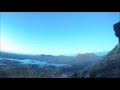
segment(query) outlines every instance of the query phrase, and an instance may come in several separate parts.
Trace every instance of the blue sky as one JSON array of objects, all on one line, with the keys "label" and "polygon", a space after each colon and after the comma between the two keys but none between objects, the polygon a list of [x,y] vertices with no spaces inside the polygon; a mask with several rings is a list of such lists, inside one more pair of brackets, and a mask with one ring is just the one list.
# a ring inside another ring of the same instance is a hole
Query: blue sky
[{"label": "blue sky", "polygon": [[70,54],[87,53],[94,52],[109,51],[118,43],[118,39],[115,37],[113,29],[113,24],[119,21],[119,12],[2,12],[0,13],[1,21],[0,19],[1,43],[1,51],[6,51],[19,53],[32,54],[50,54],[57,55],[66,54]]}]

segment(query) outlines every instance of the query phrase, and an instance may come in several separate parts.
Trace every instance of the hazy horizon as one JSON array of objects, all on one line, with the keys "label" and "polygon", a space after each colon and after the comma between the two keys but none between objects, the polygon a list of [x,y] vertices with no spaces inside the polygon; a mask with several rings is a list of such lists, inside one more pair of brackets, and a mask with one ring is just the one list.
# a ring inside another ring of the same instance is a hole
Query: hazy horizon
[{"label": "hazy horizon", "polygon": [[97,56],[101,56],[102,53],[104,56],[104,54],[110,52],[108,51],[95,52],[90,52],[86,53],[88,52],[84,53],[72,53],[60,54],[48,54],[40,53],[42,54],[38,53],[37,54],[25,53],[20,53],[7,51],[0,51],[2,54],[2,52],[14,54],[29,55],[46,55],[59,56],[63,56],[61,55],[66,56],[75,56],[79,54],[86,54],[90,53],[88,54],[93,53],[97,55]]},{"label": "hazy horizon", "polygon": [[113,49],[118,42],[118,41],[114,34],[113,28],[113,24],[119,21],[119,12],[12,12],[2,12],[0,13],[1,21],[1,47],[0,51],[11,52],[15,53],[28,54],[36,54],[57,55],[75,54],[82,53],[89,53],[100,52],[109,51]]}]

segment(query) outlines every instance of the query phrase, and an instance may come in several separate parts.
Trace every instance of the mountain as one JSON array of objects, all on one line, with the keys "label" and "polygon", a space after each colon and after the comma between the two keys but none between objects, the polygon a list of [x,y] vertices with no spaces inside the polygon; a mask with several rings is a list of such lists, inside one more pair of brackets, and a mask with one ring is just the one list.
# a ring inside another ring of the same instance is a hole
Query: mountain
[{"label": "mountain", "polygon": [[76,78],[74,77],[83,78],[120,78],[120,44],[119,44],[114,47],[116,48],[113,48],[113,50],[109,52],[109,53],[96,63],[94,65],[87,69],[74,74],[72,77]]},{"label": "mountain", "polygon": [[95,54],[99,56],[104,56],[108,54],[109,52],[110,51],[106,51],[102,52],[96,52]]},{"label": "mountain", "polygon": [[76,70],[77,72],[86,68],[90,67],[91,66],[101,58],[103,57],[98,56],[93,53],[86,53],[84,54],[79,54],[73,59],[68,62],[68,64],[73,65],[71,66],[75,69],[73,69],[75,73]]},{"label": "mountain", "polygon": [[86,53],[84,54],[79,54],[74,58],[73,63],[77,63],[80,64],[78,63],[88,62],[92,62],[96,61],[102,57],[100,56],[95,55],[97,54],[91,53]]}]

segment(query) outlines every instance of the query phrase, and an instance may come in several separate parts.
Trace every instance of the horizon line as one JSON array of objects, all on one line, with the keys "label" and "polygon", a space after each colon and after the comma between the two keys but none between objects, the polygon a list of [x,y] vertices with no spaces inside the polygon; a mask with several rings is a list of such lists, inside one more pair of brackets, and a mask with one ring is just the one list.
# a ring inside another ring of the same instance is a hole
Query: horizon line
[{"label": "horizon line", "polygon": [[6,51],[0,50],[0,52],[9,53],[16,54],[29,55],[46,55],[59,56],[74,56],[80,54],[88,54],[93,53],[94,54],[104,52],[109,52],[111,51],[106,51],[94,52],[88,52],[82,53],[78,53],[74,54],[76,53],[63,54],[47,54],[43,53],[39,54],[41,53],[37,54],[27,53],[22,53],[18,52],[20,53],[16,52]]}]

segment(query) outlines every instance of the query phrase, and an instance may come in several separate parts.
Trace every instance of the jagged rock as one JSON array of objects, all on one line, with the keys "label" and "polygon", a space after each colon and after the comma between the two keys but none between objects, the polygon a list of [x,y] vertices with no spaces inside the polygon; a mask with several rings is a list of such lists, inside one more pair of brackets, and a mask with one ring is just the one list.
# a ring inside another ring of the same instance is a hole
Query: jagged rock
[{"label": "jagged rock", "polygon": [[117,23],[113,25],[115,33],[115,34],[119,39],[119,44],[120,42],[120,22]]}]

